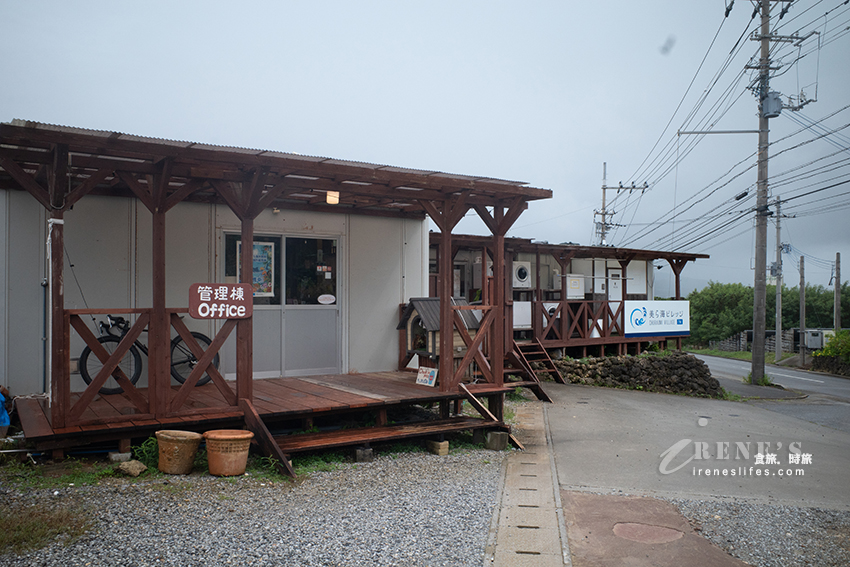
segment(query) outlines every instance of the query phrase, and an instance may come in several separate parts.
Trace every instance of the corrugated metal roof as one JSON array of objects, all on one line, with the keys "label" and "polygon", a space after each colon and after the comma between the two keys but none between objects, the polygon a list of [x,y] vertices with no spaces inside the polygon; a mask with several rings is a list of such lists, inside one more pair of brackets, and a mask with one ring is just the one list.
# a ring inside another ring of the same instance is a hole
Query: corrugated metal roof
[{"label": "corrugated metal roof", "polygon": [[90,136],[95,136],[111,139],[165,145],[178,148],[226,152],[241,155],[250,155],[260,157],[276,157],[315,163],[372,169],[379,169],[387,172],[434,176],[456,181],[483,182],[511,185],[527,185],[527,182],[457,174],[428,170],[423,170],[356,161],[270,150],[218,145],[198,142],[141,136],[118,132],[82,128],[18,119],[13,119],[8,125],[33,129]]}]

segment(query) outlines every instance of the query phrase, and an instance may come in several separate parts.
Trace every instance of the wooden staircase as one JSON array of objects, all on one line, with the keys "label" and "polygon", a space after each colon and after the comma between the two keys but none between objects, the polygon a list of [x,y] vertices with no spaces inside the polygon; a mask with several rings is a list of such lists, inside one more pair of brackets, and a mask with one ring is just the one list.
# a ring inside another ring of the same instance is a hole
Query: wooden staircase
[{"label": "wooden staircase", "polygon": [[536,338],[533,342],[523,343],[513,342],[513,349],[506,355],[506,365],[504,372],[506,377],[510,375],[519,376],[524,380],[509,382],[506,378],[505,385],[527,387],[542,401],[553,402],[541,387],[540,374],[548,374],[556,381],[563,384],[565,380],[540,342]]},{"label": "wooden staircase", "polygon": [[350,446],[368,446],[372,443],[420,437],[427,437],[462,431],[491,430],[508,432],[511,441],[519,448],[524,448],[510,433],[510,426],[492,416],[486,409],[480,410],[481,405],[470,391],[461,385],[466,396],[485,419],[460,416],[455,416],[447,419],[400,424],[327,431],[306,434],[273,436],[250,401],[240,399],[240,406],[243,411],[247,428],[255,434],[254,440],[263,455],[274,459],[275,465],[280,473],[295,478],[296,475],[289,460],[291,454],[319,449],[326,449]]}]

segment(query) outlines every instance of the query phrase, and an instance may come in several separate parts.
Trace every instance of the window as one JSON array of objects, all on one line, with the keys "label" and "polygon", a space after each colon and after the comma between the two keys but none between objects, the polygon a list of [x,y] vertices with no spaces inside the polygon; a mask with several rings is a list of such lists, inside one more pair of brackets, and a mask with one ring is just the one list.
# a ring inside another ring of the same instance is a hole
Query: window
[{"label": "window", "polygon": [[337,303],[337,243],[335,239],[286,238],[285,251],[286,264],[285,289],[286,304],[300,305],[333,304]]}]

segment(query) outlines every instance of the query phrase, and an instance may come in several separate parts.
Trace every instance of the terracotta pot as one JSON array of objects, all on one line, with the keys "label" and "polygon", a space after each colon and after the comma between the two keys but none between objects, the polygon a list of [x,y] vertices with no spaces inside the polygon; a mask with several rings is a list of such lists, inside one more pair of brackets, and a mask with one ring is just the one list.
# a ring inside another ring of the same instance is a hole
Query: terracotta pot
[{"label": "terracotta pot", "polygon": [[190,474],[197,450],[202,439],[202,435],[194,432],[174,430],[162,430],[155,433],[158,443],[159,454],[158,463],[158,469],[162,472],[168,474]]},{"label": "terracotta pot", "polygon": [[232,476],[244,474],[246,467],[251,441],[254,435],[251,431],[243,430],[212,430],[204,433],[206,445],[209,470],[210,474],[217,476]]}]

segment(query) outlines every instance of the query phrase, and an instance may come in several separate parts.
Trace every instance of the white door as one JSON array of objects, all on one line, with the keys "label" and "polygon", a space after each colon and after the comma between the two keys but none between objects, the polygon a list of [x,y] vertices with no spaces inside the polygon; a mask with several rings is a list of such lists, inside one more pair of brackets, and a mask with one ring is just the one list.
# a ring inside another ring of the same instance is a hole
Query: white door
[{"label": "white door", "polygon": [[623,300],[622,277],[622,269],[616,268],[618,269],[608,269],[607,280],[608,278],[608,298],[609,302],[618,302]]}]

